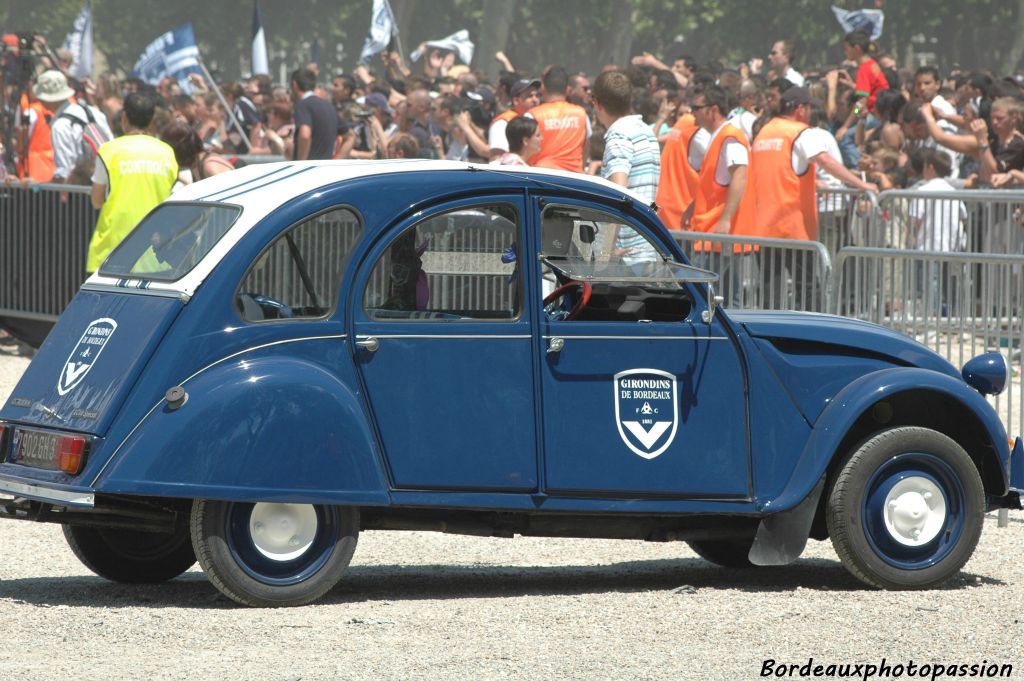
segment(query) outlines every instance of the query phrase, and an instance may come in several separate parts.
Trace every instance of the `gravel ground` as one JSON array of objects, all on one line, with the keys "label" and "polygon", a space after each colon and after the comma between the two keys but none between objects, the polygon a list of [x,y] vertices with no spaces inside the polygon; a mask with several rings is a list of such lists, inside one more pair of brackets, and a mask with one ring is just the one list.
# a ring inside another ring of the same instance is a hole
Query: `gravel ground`
[{"label": "gravel ground", "polygon": [[[241,609],[220,595],[196,568],[170,582],[155,586],[120,586],[92,576],[70,553],[57,526],[0,520],[0,550],[5,558],[0,587],[0,621],[8,622],[0,646],[0,679],[133,679],[681,679],[726,680],[759,678],[764,659],[788,663],[855,664],[1013,664],[1013,678],[1024,678],[1024,513],[1015,512],[1006,528],[997,528],[994,514],[987,519],[979,547],[961,575],[937,591],[890,593],[864,588],[843,569],[829,543],[811,542],[803,558],[788,567],[735,571],[716,568],[696,557],[684,544],[558,539],[481,539],[426,533],[364,532],[345,580],[316,605],[287,610]],[[28,362],[0,342],[0,401],[5,400]]]}]

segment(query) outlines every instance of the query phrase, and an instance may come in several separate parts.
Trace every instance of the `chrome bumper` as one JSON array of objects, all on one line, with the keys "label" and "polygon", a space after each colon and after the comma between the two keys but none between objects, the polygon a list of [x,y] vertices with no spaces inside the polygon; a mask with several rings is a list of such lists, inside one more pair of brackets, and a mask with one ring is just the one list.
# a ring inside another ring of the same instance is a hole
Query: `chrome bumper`
[{"label": "chrome bumper", "polygon": [[19,497],[63,506],[81,508],[92,508],[95,503],[95,494],[91,491],[77,491],[67,490],[13,480],[8,478],[0,477],[0,495]]}]

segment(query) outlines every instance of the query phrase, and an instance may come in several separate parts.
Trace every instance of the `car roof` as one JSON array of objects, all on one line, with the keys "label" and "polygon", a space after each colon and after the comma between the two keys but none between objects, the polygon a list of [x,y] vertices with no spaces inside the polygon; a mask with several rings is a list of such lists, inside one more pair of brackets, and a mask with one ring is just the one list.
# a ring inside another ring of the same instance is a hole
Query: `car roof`
[{"label": "car roof", "polygon": [[168,202],[204,202],[236,205],[242,207],[242,213],[228,232],[193,270],[176,282],[164,282],[124,279],[94,274],[85,283],[90,286],[116,286],[120,288],[173,292],[189,297],[236,243],[263,219],[288,202],[338,184],[374,176],[394,176],[411,173],[430,173],[460,171],[482,171],[504,174],[513,186],[541,182],[572,189],[581,189],[612,198],[627,196],[642,206],[650,203],[631,190],[598,177],[552,169],[474,164],[464,162],[397,159],[393,160],[305,161],[253,164],[183,187],[168,198]]}]

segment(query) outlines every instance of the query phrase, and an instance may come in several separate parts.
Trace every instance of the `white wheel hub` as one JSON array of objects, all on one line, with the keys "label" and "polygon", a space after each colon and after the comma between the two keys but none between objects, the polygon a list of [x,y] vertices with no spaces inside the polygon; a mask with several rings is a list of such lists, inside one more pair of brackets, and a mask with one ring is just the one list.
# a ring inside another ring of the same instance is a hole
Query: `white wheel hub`
[{"label": "white wheel hub", "polygon": [[312,505],[302,504],[256,503],[253,508],[249,521],[250,535],[258,551],[267,558],[277,561],[288,561],[300,556],[310,547],[316,535],[318,524],[316,512]]},{"label": "white wheel hub", "polygon": [[930,479],[913,475],[900,481],[888,493],[885,500],[884,518],[886,528],[893,539],[905,546],[921,546],[933,540],[942,530],[947,514],[945,497],[940,488]]}]

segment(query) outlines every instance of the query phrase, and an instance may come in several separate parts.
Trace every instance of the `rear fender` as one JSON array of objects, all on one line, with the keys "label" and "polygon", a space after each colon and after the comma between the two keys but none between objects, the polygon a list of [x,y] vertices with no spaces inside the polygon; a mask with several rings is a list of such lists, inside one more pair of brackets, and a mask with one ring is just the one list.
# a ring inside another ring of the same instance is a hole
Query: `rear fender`
[{"label": "rear fender", "polygon": [[950,401],[949,418],[959,418],[965,414],[974,419],[988,441],[981,443],[961,443],[974,456],[982,457],[981,462],[1002,474],[1002,488],[988,491],[997,495],[1006,493],[1006,484],[1009,478],[1009,448],[1005,430],[995,411],[980,394],[958,379],[934,371],[917,368],[890,368],[866,374],[848,385],[835,396],[817,419],[796,465],[792,476],[780,495],[759,505],[766,512],[777,512],[794,507],[811,492],[815,484],[827,471],[834,457],[843,453],[840,449],[844,440],[864,414],[876,403],[907,391],[934,393]]},{"label": "rear fender", "polygon": [[220,364],[186,382],[186,401],[176,410],[162,399],[122,443],[94,485],[95,492],[233,500],[275,499],[284,502],[378,504],[389,503],[386,480],[372,433],[358,397],[324,367],[304,360],[274,356]]}]

